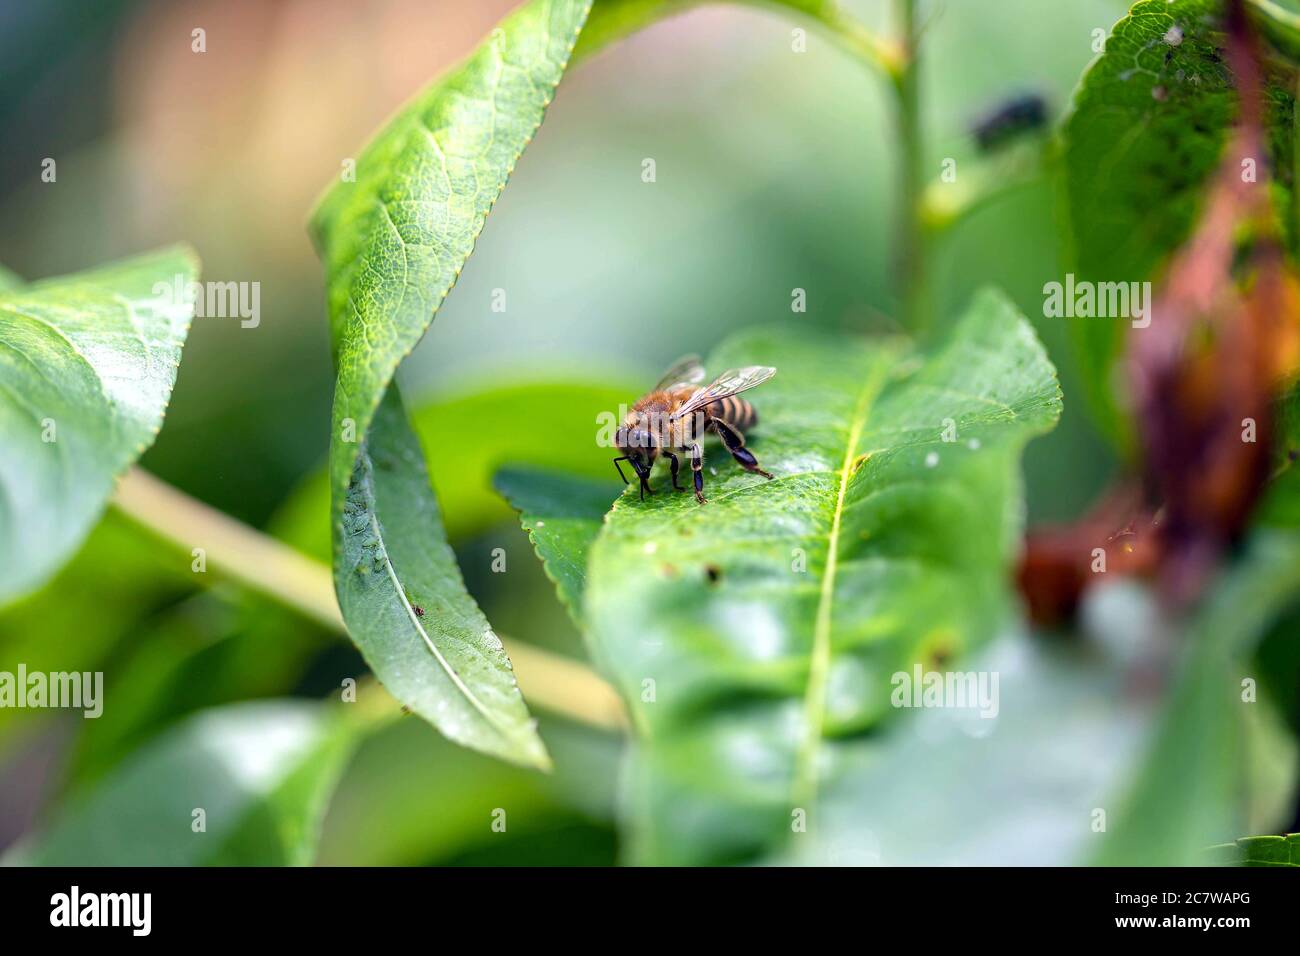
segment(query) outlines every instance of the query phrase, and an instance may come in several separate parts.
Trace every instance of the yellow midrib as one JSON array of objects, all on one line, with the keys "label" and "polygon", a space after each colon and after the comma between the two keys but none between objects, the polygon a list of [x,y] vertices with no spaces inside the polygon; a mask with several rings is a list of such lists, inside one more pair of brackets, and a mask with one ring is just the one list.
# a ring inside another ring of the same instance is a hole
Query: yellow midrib
[{"label": "yellow midrib", "polygon": [[805,694],[805,732],[797,752],[792,792],[793,805],[811,816],[818,788],[816,760],[823,732],[826,689],[831,653],[831,622],[841,524],[847,490],[861,437],[872,406],[881,389],[887,364],[878,360],[864,385],[855,409],[840,473],[839,486],[830,530],[826,564],[822,579],[815,624],[808,684]]}]

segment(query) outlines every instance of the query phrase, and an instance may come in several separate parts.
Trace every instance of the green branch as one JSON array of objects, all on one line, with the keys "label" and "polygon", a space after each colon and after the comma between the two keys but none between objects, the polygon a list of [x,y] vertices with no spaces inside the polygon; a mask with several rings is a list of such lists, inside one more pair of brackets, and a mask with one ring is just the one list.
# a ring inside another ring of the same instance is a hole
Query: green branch
[{"label": "green branch", "polygon": [[[113,504],[122,513],[158,537],[188,552],[197,547],[203,548],[206,562],[224,577],[271,598],[338,633],[347,634],[335,595],[329,567],[185,494],[136,467],[122,477]],[[585,665],[531,645],[505,640],[521,690],[534,703],[561,716],[604,729],[621,729],[625,722],[624,711],[615,691]]]}]

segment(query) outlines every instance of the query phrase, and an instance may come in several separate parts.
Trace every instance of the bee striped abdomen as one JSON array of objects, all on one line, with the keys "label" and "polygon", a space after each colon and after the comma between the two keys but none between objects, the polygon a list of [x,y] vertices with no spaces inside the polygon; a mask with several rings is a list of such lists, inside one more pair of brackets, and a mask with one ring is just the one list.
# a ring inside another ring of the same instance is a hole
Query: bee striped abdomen
[{"label": "bee striped abdomen", "polygon": [[750,402],[733,395],[720,399],[709,406],[708,412],[711,416],[720,418],[730,424],[742,433],[757,424],[757,414]]}]

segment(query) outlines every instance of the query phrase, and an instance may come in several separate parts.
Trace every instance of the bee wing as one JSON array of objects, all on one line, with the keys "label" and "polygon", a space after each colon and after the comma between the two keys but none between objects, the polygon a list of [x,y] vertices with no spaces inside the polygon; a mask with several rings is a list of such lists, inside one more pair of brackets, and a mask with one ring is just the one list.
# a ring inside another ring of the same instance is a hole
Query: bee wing
[{"label": "bee wing", "polygon": [[700,384],[705,378],[705,370],[698,355],[691,354],[683,357],[674,363],[664,374],[654,387],[653,391],[669,390],[675,387]]},{"label": "bee wing", "polygon": [[745,368],[732,369],[723,373],[709,385],[696,391],[672,416],[673,420],[682,418],[718,400],[755,387],[769,380],[776,372],[775,367],[763,366],[750,366]]}]

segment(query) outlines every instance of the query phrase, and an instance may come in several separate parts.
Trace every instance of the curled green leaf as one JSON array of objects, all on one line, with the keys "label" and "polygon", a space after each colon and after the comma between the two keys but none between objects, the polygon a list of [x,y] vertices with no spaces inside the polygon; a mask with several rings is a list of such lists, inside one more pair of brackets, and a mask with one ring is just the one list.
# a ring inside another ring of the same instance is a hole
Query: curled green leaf
[{"label": "curled green leaf", "polygon": [[434,725],[452,741],[522,764],[546,769],[551,764],[524,703],[504,648],[464,585],[432,495],[420,445],[409,424],[395,388],[391,388],[374,422],[370,436],[358,459],[345,504],[335,568],[335,586],[349,630],[375,674],[398,700]]},{"label": "curled green leaf", "polygon": [[[468,258],[489,211],[542,120],[590,9],[590,0],[532,0],[502,22],[468,60],[418,94],[386,125],[355,162],[355,174],[335,184],[318,205],[310,226],[327,271],[327,294],[337,372],[329,464],[336,591],[347,627],[378,677],[401,701],[457,741],[532,766],[547,766],[548,760],[515,683],[507,657],[465,588],[450,554],[419,449],[391,383],[397,367],[423,335]],[[390,488],[410,497],[386,501]]]}]

